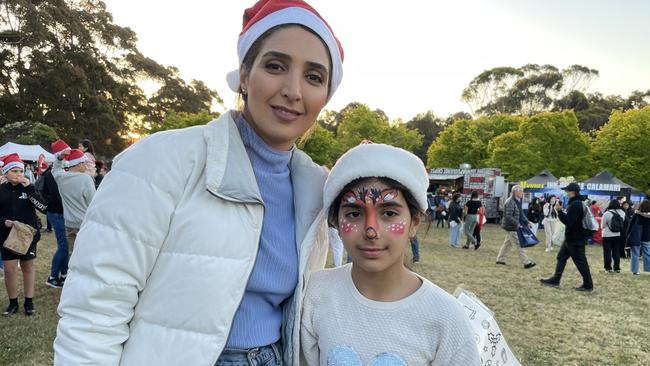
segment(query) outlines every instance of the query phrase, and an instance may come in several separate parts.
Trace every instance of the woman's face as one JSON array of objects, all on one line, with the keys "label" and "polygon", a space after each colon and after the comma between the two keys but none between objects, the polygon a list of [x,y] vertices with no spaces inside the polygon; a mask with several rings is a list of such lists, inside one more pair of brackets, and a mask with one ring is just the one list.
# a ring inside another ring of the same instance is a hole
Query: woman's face
[{"label": "woman's face", "polygon": [[84,152],[86,152],[86,149],[82,143],[79,143],[78,145],[78,149],[79,149]]},{"label": "woman's face", "polygon": [[549,200],[549,203],[552,205],[556,203],[556,198],[555,196],[551,196]]},{"label": "woman's face", "polygon": [[278,29],[265,40],[248,74],[241,68],[242,91],[247,95],[247,102],[244,111],[244,115],[258,135],[271,147],[278,150],[290,150],[297,138],[304,134],[315,122],[318,115],[327,102],[330,71],[329,57],[325,47],[318,37],[300,27],[296,26]]}]

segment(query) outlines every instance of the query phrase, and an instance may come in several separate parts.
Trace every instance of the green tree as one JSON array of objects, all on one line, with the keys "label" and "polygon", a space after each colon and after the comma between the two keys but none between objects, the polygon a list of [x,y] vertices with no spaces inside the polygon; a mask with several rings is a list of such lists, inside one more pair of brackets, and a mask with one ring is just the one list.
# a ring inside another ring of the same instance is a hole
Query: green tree
[{"label": "green tree", "polygon": [[[129,129],[145,120],[147,116],[156,115],[163,116],[168,109],[196,113],[210,105],[216,94],[197,82],[187,85],[179,79],[173,68],[166,68],[141,54],[136,47],[136,35],[131,29],[115,25],[103,2],[98,0],[71,1],[59,0],[9,0],[0,2],[0,127],[13,122],[27,120],[40,122],[52,127],[60,137],[75,145],[80,138],[91,138],[99,154],[110,155],[118,152],[126,146],[125,136]],[[146,80],[156,80],[161,88],[151,100],[147,99],[137,82]],[[199,103],[186,101],[198,99]]]},{"label": "green tree", "polygon": [[572,175],[579,179],[586,179],[591,171],[592,163],[588,136],[579,130],[577,118],[571,110],[561,112],[544,112],[525,119],[521,122],[518,129],[495,137],[489,144],[490,165],[499,167],[510,174],[511,180],[520,180],[529,178],[543,169],[548,169],[558,176]]},{"label": "green tree", "polygon": [[650,181],[650,171],[647,167],[650,160],[650,149],[648,149],[648,141],[650,141],[650,105],[640,110],[614,111],[605,125],[599,130],[593,143],[594,159],[600,170],[606,169],[624,181],[642,190],[648,190]]},{"label": "green tree", "polygon": [[297,145],[298,147],[309,155],[315,163],[331,168],[340,154],[342,153],[338,143],[331,132],[319,124],[316,124],[310,134],[305,138],[301,138]]},{"label": "green tree", "polygon": [[406,127],[412,130],[417,130],[422,136],[422,144],[414,150],[414,153],[424,161],[426,161],[428,148],[438,135],[447,125],[447,121],[435,115],[430,109],[428,112],[418,114],[412,119],[406,123]]},{"label": "green tree", "polygon": [[362,104],[358,104],[349,108],[347,106],[341,114],[341,121],[338,125],[336,137],[340,145],[341,151],[345,151],[357,145],[364,140],[370,140],[376,143],[384,143],[393,145],[409,151],[415,150],[422,142],[422,136],[416,131],[408,129],[401,121],[397,121],[391,125],[388,120],[387,116],[380,110],[373,111],[366,105]]},{"label": "green tree", "polygon": [[488,144],[495,137],[511,131],[517,130],[523,118],[511,115],[494,115],[481,117],[475,120],[457,120],[440,133],[427,152],[427,167],[455,167],[462,163],[468,163],[477,168],[489,166]]},{"label": "green tree", "polygon": [[211,113],[206,110],[196,113],[178,112],[171,110],[166,115],[162,123],[153,127],[149,132],[152,133],[172,129],[179,129],[193,126],[206,124],[219,116],[219,113]]},{"label": "green tree", "polygon": [[40,145],[49,150],[51,142],[57,140],[58,138],[56,131],[51,127],[39,122],[31,121],[21,121],[4,125],[3,127],[0,127],[0,145],[3,145],[8,142],[11,142],[28,145]]}]

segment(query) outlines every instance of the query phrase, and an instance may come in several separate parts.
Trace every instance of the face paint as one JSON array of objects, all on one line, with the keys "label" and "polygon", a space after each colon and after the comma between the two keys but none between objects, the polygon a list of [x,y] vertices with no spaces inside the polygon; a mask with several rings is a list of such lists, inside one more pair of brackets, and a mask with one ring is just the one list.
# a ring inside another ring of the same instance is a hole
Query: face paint
[{"label": "face paint", "polygon": [[343,234],[351,234],[349,233],[354,232],[358,231],[357,226],[348,222],[348,221],[343,219],[339,221],[339,226]]},{"label": "face paint", "polygon": [[401,222],[389,225],[385,230],[385,231],[399,236],[400,235],[404,234],[404,233],[406,229],[406,222],[403,221]]},{"label": "face paint", "polygon": [[398,190],[391,188],[379,191],[379,189],[371,187],[369,188],[363,187],[356,193],[350,191],[345,194],[342,199],[343,203],[356,204],[363,208],[365,215],[365,234],[368,239],[378,239],[379,235],[378,231],[379,227],[377,216],[377,205],[394,200],[398,194]]}]

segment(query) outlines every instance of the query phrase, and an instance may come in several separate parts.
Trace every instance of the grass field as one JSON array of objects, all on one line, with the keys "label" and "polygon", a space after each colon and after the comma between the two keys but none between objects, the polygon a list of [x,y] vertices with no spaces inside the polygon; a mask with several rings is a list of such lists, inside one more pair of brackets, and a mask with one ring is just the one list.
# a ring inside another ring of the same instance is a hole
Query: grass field
[{"label": "grass field", "polygon": [[[572,262],[568,263],[560,289],[542,287],[537,279],[552,275],[557,251],[545,253],[541,245],[526,251],[538,266],[524,271],[515,252],[511,252],[507,266],[495,266],[495,259],[504,235],[502,229],[488,224],[484,230],[483,246],[477,251],[453,249],[447,245],[447,229],[432,228],[422,241],[426,225],[420,229],[421,247],[421,261],[412,268],[451,293],[460,285],[473,292],[496,313],[496,318],[509,344],[523,365],[650,365],[650,275],[632,276],[629,271],[629,260],[622,260],[622,274],[608,274],[603,272],[602,251],[597,245],[588,247],[587,252],[596,290],[589,294],[575,292],[572,288],[582,282]],[[43,234],[39,249],[35,303],[37,307],[37,315],[27,319],[22,312],[13,317],[0,317],[0,365],[52,365],[52,346],[58,318],[56,312],[60,291],[43,285],[50,267],[50,260],[56,244],[53,234]],[[4,309],[7,303],[6,292],[3,285],[0,294],[0,305]],[[22,309],[22,289],[19,300]]]}]

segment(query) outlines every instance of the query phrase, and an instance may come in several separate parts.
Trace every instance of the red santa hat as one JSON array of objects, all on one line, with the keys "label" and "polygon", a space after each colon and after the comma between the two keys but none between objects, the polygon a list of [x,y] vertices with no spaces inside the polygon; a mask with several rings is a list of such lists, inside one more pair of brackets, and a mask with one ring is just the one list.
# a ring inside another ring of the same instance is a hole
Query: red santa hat
[{"label": "red santa hat", "polygon": [[64,158],[67,162],[69,167],[72,167],[82,163],[86,162],[88,159],[84,152],[79,149],[72,149],[69,154]]},{"label": "red santa hat", "polygon": [[[243,28],[238,41],[238,58],[241,65],[250,48],[257,39],[270,29],[276,26],[286,24],[297,24],[307,27],[318,35],[325,42],[330,54],[332,67],[330,88],[328,98],[332,96],[338,87],[342,79],[342,66],[344,55],[343,48],[330,27],[315,9],[302,0],[260,0],[254,5],[244,11],[243,22]],[[240,87],[239,70],[235,70],[227,74],[228,84],[233,91],[238,92]]]},{"label": "red santa hat", "polygon": [[59,156],[66,153],[66,152],[71,150],[70,146],[66,144],[63,140],[59,139],[52,143],[51,146],[52,154],[53,154],[58,157]]},{"label": "red santa hat", "polygon": [[17,153],[13,153],[0,157],[0,167],[2,167],[2,174],[7,174],[10,170],[15,168],[19,168],[24,170],[24,164]]},{"label": "red santa hat", "polygon": [[361,144],[349,150],[340,157],[332,169],[325,183],[323,198],[324,202],[324,207],[329,208],[344,187],[349,183],[360,178],[383,177],[393,179],[406,187],[418,203],[419,209],[423,212],[427,209],[428,205],[426,193],[429,186],[428,174],[422,160],[410,152],[390,145],[378,144],[365,140]]}]

